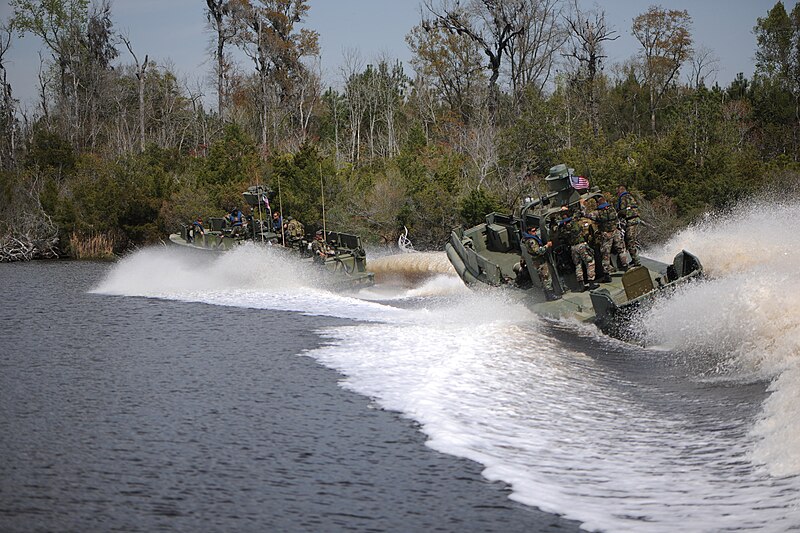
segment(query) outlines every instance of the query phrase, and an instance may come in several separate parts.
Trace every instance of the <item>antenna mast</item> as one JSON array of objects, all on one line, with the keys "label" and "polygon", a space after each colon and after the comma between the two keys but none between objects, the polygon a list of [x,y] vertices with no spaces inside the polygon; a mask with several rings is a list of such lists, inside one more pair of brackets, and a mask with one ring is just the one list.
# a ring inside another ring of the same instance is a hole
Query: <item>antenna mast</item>
[{"label": "antenna mast", "polygon": [[318,167],[319,169],[321,192],[322,215],[323,231],[327,239],[326,222],[325,209],[324,186],[324,179],[321,170],[321,162]]}]

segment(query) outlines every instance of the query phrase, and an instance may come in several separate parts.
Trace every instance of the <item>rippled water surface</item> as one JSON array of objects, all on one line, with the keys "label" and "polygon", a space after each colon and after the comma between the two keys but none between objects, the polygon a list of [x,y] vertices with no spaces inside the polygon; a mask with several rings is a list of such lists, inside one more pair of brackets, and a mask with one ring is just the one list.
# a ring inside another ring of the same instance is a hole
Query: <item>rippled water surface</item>
[{"label": "rippled water surface", "polygon": [[649,254],[668,261],[682,247],[700,256],[710,276],[668,295],[636,317],[632,325],[642,346],[613,341],[587,326],[542,320],[503,291],[470,291],[444,267],[441,253],[374,259],[381,283],[354,293],[330,292],[319,280],[319,273],[270,250],[245,246],[221,256],[202,257],[171,249],[141,250],[113,264],[51,263],[0,266],[4,324],[12,333],[0,337],[2,358],[0,529],[86,529],[480,531],[596,530],[607,531],[785,531],[800,528],[800,308],[794,287],[800,276],[800,235],[787,225],[776,228],[774,218],[791,220],[796,205],[752,205],[731,218],[709,217]]},{"label": "rippled water surface", "polygon": [[[339,374],[298,353],[320,347],[319,329],[334,332],[353,323],[348,320],[278,311],[89,293],[117,266],[112,264],[51,262],[0,266],[1,316],[5,331],[0,338],[0,531],[263,531],[410,530],[486,531],[575,530],[575,525],[509,500],[503,484],[489,484],[481,477],[479,465],[430,450],[414,422],[376,408],[369,399],[338,387]],[[156,279],[164,273],[150,269],[145,275]]]}]

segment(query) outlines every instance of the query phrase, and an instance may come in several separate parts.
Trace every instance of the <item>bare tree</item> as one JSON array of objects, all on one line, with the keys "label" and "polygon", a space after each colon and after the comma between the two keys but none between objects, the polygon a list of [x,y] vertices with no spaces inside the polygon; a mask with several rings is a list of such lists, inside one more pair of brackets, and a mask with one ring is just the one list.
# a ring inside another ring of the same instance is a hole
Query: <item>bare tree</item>
[{"label": "bare tree", "polygon": [[488,106],[491,116],[495,116],[499,101],[498,81],[503,63],[503,55],[507,53],[512,44],[525,30],[522,19],[526,6],[526,0],[467,0],[463,6],[459,0],[424,0],[423,5],[432,18],[423,20],[423,29],[441,28],[467,37],[479,46],[488,59],[487,67],[490,72],[489,83],[489,97]]},{"label": "bare tree", "polygon": [[[421,25],[416,27],[405,37],[414,55],[411,63],[417,74],[416,90],[420,90],[423,80],[426,87],[431,86],[441,97],[453,113],[457,115],[463,123],[468,124],[474,109],[480,108],[480,104],[477,100],[478,93],[483,96],[484,90],[477,90],[478,86],[487,84],[482,63],[482,52],[475,41],[465,36],[450,32],[442,28],[430,27],[426,29]],[[432,96],[435,91],[428,91]]]},{"label": "bare tree", "polygon": [[357,50],[346,50],[344,58],[344,62],[341,70],[344,81],[344,94],[348,109],[348,116],[350,127],[350,162],[358,161],[361,149],[361,125],[365,114],[366,106],[362,79],[360,75],[363,65],[363,60]]},{"label": "bare tree", "polygon": [[47,94],[48,90],[48,80],[46,75],[45,60],[40,52],[38,53],[39,59],[39,67],[37,72],[38,90],[38,96],[39,98],[43,116],[45,121],[49,121],[49,114],[50,116]]},{"label": "bare tree", "polygon": [[135,62],[136,68],[135,74],[138,81],[139,109],[139,129],[140,151],[144,153],[145,147],[145,133],[146,129],[145,124],[145,71],[149,64],[148,59],[148,55],[145,55],[143,62],[141,63],[132,48],[131,43],[129,38],[123,36],[122,39],[124,43],[133,57]]},{"label": "bare tree", "polygon": [[578,77],[585,83],[587,96],[589,101],[590,121],[595,137],[599,132],[599,116],[596,80],[603,61],[607,56],[603,54],[603,43],[615,40],[619,37],[614,30],[609,29],[606,25],[604,12],[581,12],[577,0],[573,0],[573,12],[566,20],[570,31],[571,45],[567,55],[577,61],[579,66]]},{"label": "bare tree", "polygon": [[43,76],[50,78],[40,85],[42,89],[52,90],[55,100],[51,109],[44,112],[60,128],[62,135],[70,139],[75,148],[95,147],[102,129],[103,100],[106,94],[111,71],[111,62],[117,55],[112,28],[110,3],[106,0],[95,2],[89,10],[89,0],[11,0],[9,4],[14,8],[13,24],[20,33],[30,33],[39,37],[50,51],[52,70],[43,71]]},{"label": "bare tree", "polygon": [[712,49],[702,46],[695,50],[690,59],[692,70],[689,79],[689,85],[695,89],[705,85],[708,77],[716,75],[719,70],[720,59]]},{"label": "bare tree", "polygon": [[377,61],[377,65],[367,65],[366,69],[352,77],[349,84],[359,93],[364,106],[363,118],[367,132],[367,139],[370,158],[383,157],[390,157],[397,152],[395,125],[395,117],[401,102],[407,81],[400,62],[393,61],[385,56]]},{"label": "bare tree", "polygon": [[429,79],[417,72],[417,74],[413,81],[413,90],[409,96],[409,103],[411,107],[416,113],[423,125],[426,141],[430,139],[431,132],[431,128],[438,124],[439,120],[438,114],[439,102],[439,97],[435,88],[431,86]]},{"label": "bare tree", "polygon": [[310,122],[314,112],[314,109],[318,106],[321,95],[321,65],[319,61],[316,61],[313,69],[308,67],[303,69],[298,73],[296,97],[296,115],[298,123],[296,137],[298,142],[298,146],[306,142],[309,136],[309,132]]},{"label": "bare tree", "polygon": [[246,8],[239,11],[238,19],[242,31],[238,33],[237,41],[249,57],[254,61],[259,80],[261,133],[262,151],[266,150],[270,125],[270,112],[272,112],[272,129],[275,142],[279,136],[279,127],[286,112],[282,105],[295,97],[296,83],[305,68],[301,61],[303,57],[314,55],[318,52],[318,32],[305,28],[295,31],[296,24],[302,22],[309,8],[306,0],[247,0],[245,4]]},{"label": "bare tree", "polygon": [[112,29],[111,8],[108,0],[93,3],[87,25],[86,35],[83,41],[84,49],[81,55],[81,61],[75,65],[80,72],[81,88],[79,96],[83,97],[85,101],[81,107],[85,110],[84,129],[83,141],[91,148],[95,148],[104,127],[103,120],[107,102],[107,97],[113,77],[113,69],[111,63],[119,54],[115,46],[114,33]]},{"label": "bare tree", "polygon": [[535,85],[537,91],[541,93],[550,79],[554,63],[554,56],[568,37],[560,19],[562,0],[524,0],[524,7],[519,15],[520,24],[523,30],[518,37],[509,42],[510,86],[517,102],[528,86]]},{"label": "bare tree", "polygon": [[[136,95],[131,93],[127,84],[118,83],[114,85],[114,90],[111,96],[115,113],[116,120],[113,121],[113,131],[110,138],[114,153],[124,153],[132,151],[136,143],[136,118],[132,118],[130,106],[131,101],[136,99]],[[129,77],[127,71],[130,70],[130,78],[135,76],[132,66],[127,65],[119,69],[118,73],[121,79]]]},{"label": "bare tree", "polygon": [[83,36],[88,15],[89,0],[10,0],[9,5],[15,10],[12,22],[14,28],[22,34],[26,32],[34,34],[42,40],[51,53],[53,64],[59,73],[57,94],[65,111],[64,116],[68,123],[66,129],[69,137],[77,146],[80,129],[80,119],[81,109],[78,95],[81,82],[77,65],[80,61]]},{"label": "bare tree", "polygon": [[153,68],[148,76],[146,95],[147,104],[146,109],[151,142],[163,148],[175,148],[182,145],[187,127],[187,123],[191,118],[187,100],[184,95],[185,82],[180,82],[175,74],[175,65],[168,59],[164,65],[159,68],[152,64]]},{"label": "bare tree", "polygon": [[480,189],[485,186],[486,181],[499,174],[498,162],[499,158],[498,149],[498,127],[493,124],[485,110],[478,114],[465,130],[462,137],[460,151],[471,161],[477,175],[477,183],[476,188]]},{"label": "bare tree", "polygon": [[243,4],[237,0],[207,0],[207,18],[216,35],[216,44],[215,57],[217,61],[217,77],[218,111],[220,118],[224,120],[224,112],[226,80],[226,74],[229,68],[226,62],[224,50],[226,44],[236,36],[237,26],[231,20],[234,10],[241,9]]},{"label": "bare tree", "polygon": [[16,102],[12,96],[12,88],[10,83],[8,82],[4,59],[11,45],[12,31],[9,26],[3,25],[0,29],[0,121],[2,136],[0,140],[0,168],[7,169],[13,168],[15,164],[16,140],[16,127],[15,112]]},{"label": "bare tree", "polygon": [[392,61],[385,54],[379,63],[381,72],[380,95],[382,106],[382,119],[384,123],[386,136],[384,156],[390,158],[398,154],[399,150],[396,127],[396,116],[401,104],[405,97],[407,88],[410,84],[410,79],[404,74],[402,63],[396,60]]},{"label": "bare tree", "polygon": [[342,95],[331,87],[328,88],[321,97],[321,101],[324,108],[323,113],[327,116],[333,131],[332,147],[333,151],[334,159],[337,169],[343,160],[341,148],[341,139],[343,122],[346,117],[344,100]]},{"label": "bare tree", "polygon": [[[40,174],[35,172],[12,184],[6,192],[12,201],[0,205],[0,262],[24,261],[41,258],[52,258],[58,256],[58,228],[43,209],[39,198],[44,180]],[[11,225],[8,221],[15,221]]]},{"label": "bare tree", "polygon": [[698,166],[703,167],[705,158],[703,147],[707,146],[710,134],[707,122],[701,119],[700,99],[703,93],[700,89],[704,87],[706,76],[715,73],[718,67],[719,60],[711,50],[705,47],[699,47],[690,58],[692,70],[688,85],[694,89],[693,108],[691,120],[693,144],[693,150]]},{"label": "bare tree", "polygon": [[365,71],[362,75],[363,81],[361,85],[366,105],[366,117],[368,133],[368,143],[370,159],[374,159],[376,155],[376,147],[377,127],[379,119],[379,114],[380,100],[379,96],[380,76],[377,69],[370,63]]},{"label": "bare tree", "polygon": [[209,144],[210,132],[209,134],[208,116],[203,110],[202,103],[203,93],[199,83],[194,91],[187,83],[186,90],[191,107],[191,111],[194,118],[189,123],[194,130],[193,135],[194,144],[191,152],[199,155],[206,155],[206,148]]}]

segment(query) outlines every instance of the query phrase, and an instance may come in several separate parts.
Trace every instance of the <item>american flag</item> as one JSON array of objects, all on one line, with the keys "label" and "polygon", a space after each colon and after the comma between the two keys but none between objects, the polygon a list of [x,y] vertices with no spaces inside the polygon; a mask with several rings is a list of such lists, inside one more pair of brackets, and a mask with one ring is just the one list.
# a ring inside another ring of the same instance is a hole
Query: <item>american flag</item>
[{"label": "american flag", "polygon": [[582,176],[570,176],[571,184],[574,189],[588,189],[590,185],[588,180]]}]

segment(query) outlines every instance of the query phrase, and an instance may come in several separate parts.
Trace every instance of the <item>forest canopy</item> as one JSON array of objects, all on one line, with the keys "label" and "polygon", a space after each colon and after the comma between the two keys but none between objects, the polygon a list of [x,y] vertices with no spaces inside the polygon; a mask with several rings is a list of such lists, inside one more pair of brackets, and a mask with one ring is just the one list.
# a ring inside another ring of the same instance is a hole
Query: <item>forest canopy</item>
[{"label": "forest canopy", "polygon": [[[0,29],[0,261],[60,256],[95,257],[120,253],[132,246],[157,242],[197,216],[219,216],[242,203],[242,190],[259,183],[281,192],[281,208],[311,228],[322,226],[324,192],[326,226],[358,233],[370,243],[393,243],[406,226],[417,248],[440,249],[453,226],[478,223],[490,211],[514,212],[525,197],[542,190],[550,166],[565,162],[606,192],[623,183],[639,194],[653,241],[710,209],[723,209],[772,183],[797,182],[800,147],[800,4],[788,12],[780,1],[754,22],[756,71],[740,74],[728,85],[708,84],[719,63],[713,52],[695,43],[690,12],[653,5],[634,16],[630,28],[611,28],[601,7],[584,11],[575,0],[421,0],[419,23],[407,31],[406,42],[413,55],[409,65],[384,55],[366,62],[355,53],[346,58],[342,81],[333,89],[320,74],[319,33],[305,23],[311,6],[309,0],[207,0],[196,5],[206,15],[211,70],[206,94],[180,80],[169,63],[158,63],[118,30],[108,0],[9,0],[12,14]],[[6,71],[8,51],[25,35],[39,39],[44,50],[35,109],[22,109]],[[637,52],[621,64],[607,64],[606,45],[624,32],[636,38]]]}]

